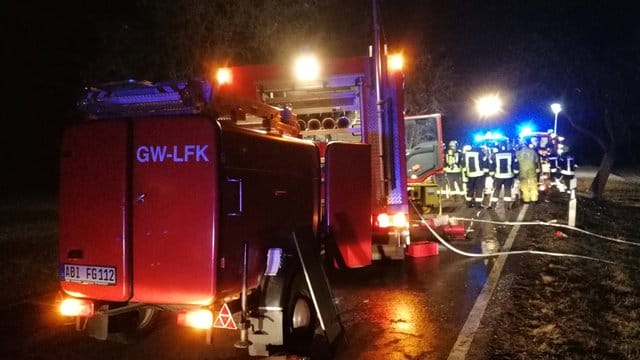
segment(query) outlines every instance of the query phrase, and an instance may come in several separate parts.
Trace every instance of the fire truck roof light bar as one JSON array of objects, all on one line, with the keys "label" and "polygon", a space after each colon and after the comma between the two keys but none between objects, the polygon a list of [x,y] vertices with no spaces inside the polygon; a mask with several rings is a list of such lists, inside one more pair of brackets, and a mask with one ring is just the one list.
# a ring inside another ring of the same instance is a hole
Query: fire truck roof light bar
[{"label": "fire truck roof light bar", "polygon": [[91,118],[114,118],[132,116],[145,116],[163,114],[192,114],[201,112],[205,104],[211,101],[212,93],[212,86],[203,80],[180,80],[154,83],[145,81],[126,80],[128,81],[106,83],[86,88],[84,95],[77,104],[78,109],[83,112]]}]

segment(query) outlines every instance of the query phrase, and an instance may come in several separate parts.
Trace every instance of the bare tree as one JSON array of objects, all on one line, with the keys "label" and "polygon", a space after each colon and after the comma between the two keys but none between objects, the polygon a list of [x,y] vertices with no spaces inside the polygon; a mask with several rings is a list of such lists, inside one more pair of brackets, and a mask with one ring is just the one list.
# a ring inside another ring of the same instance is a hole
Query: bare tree
[{"label": "bare tree", "polygon": [[108,20],[96,21],[96,29],[101,45],[91,61],[94,65],[88,77],[106,78],[135,76],[150,79],[172,77],[207,76],[211,69],[218,66],[283,62],[303,49],[309,49],[329,57],[366,54],[367,46],[370,42],[370,22],[362,21],[367,15],[369,1],[359,0],[346,3],[336,0],[186,0],[182,1],[160,0],[139,0],[130,2],[128,11],[111,14]]},{"label": "bare tree", "polygon": [[429,49],[423,48],[413,63],[413,66],[407,70],[405,105],[407,114],[422,114],[437,113],[446,114],[451,107],[451,103],[456,97],[456,91],[461,90],[457,85],[452,62],[448,58],[444,57],[437,59],[429,53]]},{"label": "bare tree", "polygon": [[618,155],[631,147],[635,139],[629,134],[638,129],[635,103],[640,95],[637,85],[640,74],[640,32],[635,30],[631,17],[616,13],[620,10],[596,7],[592,9],[583,9],[583,13],[573,19],[565,19],[565,27],[556,28],[554,33],[544,35],[523,33],[512,50],[510,58],[501,70],[509,80],[510,86],[516,90],[519,103],[540,103],[547,104],[552,100],[561,99],[563,106],[561,117],[567,119],[571,126],[586,136],[587,141],[573,148],[587,154],[594,147],[599,148],[602,153],[598,171],[590,187],[593,198],[602,199],[608,179],[616,165],[629,165],[632,152],[622,158]]}]

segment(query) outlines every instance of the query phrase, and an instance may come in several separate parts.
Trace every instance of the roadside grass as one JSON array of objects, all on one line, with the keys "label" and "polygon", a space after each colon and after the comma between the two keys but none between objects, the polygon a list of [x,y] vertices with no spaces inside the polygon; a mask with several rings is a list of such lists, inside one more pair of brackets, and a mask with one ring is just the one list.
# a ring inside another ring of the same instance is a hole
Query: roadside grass
[{"label": "roadside grass", "polygon": [[[502,358],[509,359],[540,359],[555,358],[578,359],[640,359],[640,247],[613,242],[568,230],[562,230],[568,237],[557,237],[553,228],[531,226],[522,228],[512,250],[530,249],[587,256],[615,262],[611,264],[590,260],[561,257],[539,256],[509,257],[507,269],[514,272],[507,284],[497,288],[507,296],[495,296],[483,320],[485,339],[489,338],[485,353],[471,358],[486,359]],[[640,235],[637,227],[640,219],[640,189],[638,185],[614,179],[609,181],[606,191],[606,201],[598,202],[585,198],[578,198],[577,227],[604,236],[640,243]],[[532,205],[528,218],[546,221],[553,219],[566,222],[568,198],[550,198],[549,202]],[[581,181],[577,190],[585,190],[590,183]]]},{"label": "roadside grass", "polygon": [[57,213],[54,200],[44,200],[6,204],[0,208],[0,285],[3,290],[0,294],[0,304],[18,302],[30,297],[53,291],[57,288],[57,255],[56,251],[58,236]]}]

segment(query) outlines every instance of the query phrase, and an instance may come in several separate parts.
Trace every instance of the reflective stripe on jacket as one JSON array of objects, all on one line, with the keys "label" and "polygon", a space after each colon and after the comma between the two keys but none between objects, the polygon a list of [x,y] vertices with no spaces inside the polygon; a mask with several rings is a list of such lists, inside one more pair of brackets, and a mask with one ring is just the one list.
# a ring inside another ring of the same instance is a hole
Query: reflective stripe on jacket
[{"label": "reflective stripe on jacket", "polygon": [[480,158],[480,152],[473,150],[464,153],[464,172],[467,177],[478,177],[484,175],[485,171],[481,165]]},{"label": "reflective stripe on jacket", "polygon": [[504,179],[513,178],[518,170],[515,167],[517,160],[514,156],[512,152],[505,151],[503,152],[499,152],[495,154],[494,169],[494,177],[500,179]]},{"label": "reflective stripe on jacket", "polygon": [[444,171],[448,173],[460,173],[462,169],[460,151],[448,150],[445,157],[445,166]]}]

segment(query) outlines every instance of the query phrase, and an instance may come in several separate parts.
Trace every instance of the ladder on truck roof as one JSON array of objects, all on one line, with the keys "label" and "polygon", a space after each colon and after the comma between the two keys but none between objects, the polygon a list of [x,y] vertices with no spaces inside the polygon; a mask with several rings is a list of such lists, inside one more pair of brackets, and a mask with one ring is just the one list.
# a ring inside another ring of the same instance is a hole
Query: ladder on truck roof
[{"label": "ladder on truck roof", "polygon": [[200,80],[155,82],[128,80],[119,82],[113,82],[87,87],[83,96],[78,102],[77,107],[91,119],[103,119],[125,117],[176,114],[194,114],[203,112],[206,103],[211,102],[212,88],[208,83]]},{"label": "ladder on truck roof", "polygon": [[[283,109],[256,101],[245,99],[227,94],[221,89],[215,92],[210,84],[203,80],[180,80],[157,82],[126,80],[128,81],[112,82],[86,87],[84,94],[77,104],[78,109],[87,115],[88,119],[104,119],[128,117],[141,117],[159,115],[178,115],[208,113],[221,120],[226,119],[234,120],[239,126],[256,127],[268,130],[274,129],[280,133],[295,136],[299,135],[300,129],[295,115],[288,109]],[[263,120],[252,123],[245,120],[248,114]]]}]

